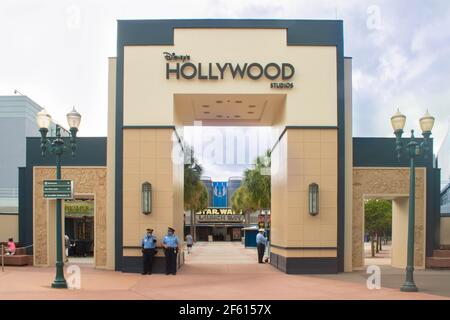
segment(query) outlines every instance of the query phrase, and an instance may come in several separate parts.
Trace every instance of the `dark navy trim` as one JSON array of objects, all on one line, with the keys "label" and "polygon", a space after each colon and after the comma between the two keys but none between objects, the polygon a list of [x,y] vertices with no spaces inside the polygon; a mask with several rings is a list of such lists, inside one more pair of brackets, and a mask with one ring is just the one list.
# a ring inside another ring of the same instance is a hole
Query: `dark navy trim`
[{"label": "dark navy trim", "polygon": [[287,45],[336,46],[342,44],[343,36],[343,20],[291,20],[257,19],[177,19],[175,20],[118,20],[118,42],[123,45],[174,45],[174,29],[179,28],[239,28],[262,29],[287,29]]},{"label": "dark navy trim", "polygon": [[0,216],[19,216],[19,213],[6,213],[0,212]]},{"label": "dark navy trim", "polygon": [[440,248],[440,219],[441,215],[440,210],[440,197],[441,169],[435,168],[431,168],[427,167],[426,171],[427,179],[426,184],[427,182],[426,191],[427,191],[426,198],[426,239],[425,237],[426,245],[426,256],[428,257],[433,256],[433,250],[436,250]]},{"label": "dark navy trim", "polygon": [[[395,151],[396,145],[396,137],[388,138],[362,137],[353,138],[353,167],[409,167],[409,161],[408,157],[404,155],[399,162]],[[428,158],[426,159],[422,156],[418,157],[415,162],[417,167],[422,167],[433,168],[433,139],[431,139],[430,144],[431,147],[428,153]],[[404,146],[411,140],[405,137],[403,140]],[[419,143],[423,141],[422,137],[414,139]]]},{"label": "dark navy trim", "polygon": [[336,47],[337,52],[336,56],[337,62],[337,88],[338,92],[337,95],[338,103],[337,101],[338,135],[338,178],[337,202],[338,206],[337,233],[337,242],[338,246],[337,253],[337,272],[344,272],[345,250],[345,172],[345,146],[346,142],[345,135],[345,88],[344,65],[344,54],[343,31],[343,27],[341,24],[340,29],[341,36],[338,44]]},{"label": "dark navy trim", "polygon": [[337,247],[302,247],[304,246],[296,247],[287,247],[281,246],[274,244],[270,244],[270,247],[272,247],[287,250],[337,250]]},{"label": "dark navy trim", "polygon": [[[27,202],[26,177],[26,167],[19,167],[18,169],[19,173],[18,178],[18,189],[19,202],[18,206],[19,216],[19,231],[18,229],[19,235],[19,239],[22,244],[29,240],[27,238],[27,233],[31,232],[33,235],[33,227],[28,226],[27,224],[30,220],[27,216],[26,212],[30,212],[27,209]],[[32,223],[32,214],[28,214],[31,216],[31,221]]]},{"label": "dark navy trim", "polygon": [[[129,273],[141,273],[143,268],[143,261],[141,256],[124,256],[122,263],[122,272]],[[157,274],[165,274],[165,257],[155,256],[153,259],[152,269],[152,273]]]},{"label": "dark navy trim", "polygon": [[123,218],[122,211],[123,195],[122,191],[123,187],[123,134],[122,130],[123,122],[123,92],[124,60],[124,42],[126,37],[122,33],[122,29],[120,21],[117,26],[117,48],[116,71],[116,100],[115,143],[115,207],[115,270],[118,271],[122,270],[123,254],[122,248],[123,244]]},{"label": "dark navy trim", "polygon": [[345,121],[344,88],[343,25],[343,20],[282,20],[248,19],[241,20],[233,19],[205,19],[201,20],[119,20],[117,36],[116,103],[116,154],[115,218],[116,243],[115,248],[115,270],[121,270],[122,262],[122,228],[123,220],[122,216],[123,156],[123,136],[122,132],[123,120],[123,91],[124,45],[174,45],[174,28],[233,28],[274,29],[287,29],[286,45],[291,46],[299,45],[308,46],[335,46],[337,63],[337,91],[338,137],[338,249],[339,271],[344,271],[344,235],[345,203]]},{"label": "dark navy trim", "polygon": [[339,272],[338,267],[338,259],[333,257],[323,257],[319,258],[307,257],[284,257],[271,252],[270,255],[270,261],[271,265],[284,272],[288,274],[334,274]]}]

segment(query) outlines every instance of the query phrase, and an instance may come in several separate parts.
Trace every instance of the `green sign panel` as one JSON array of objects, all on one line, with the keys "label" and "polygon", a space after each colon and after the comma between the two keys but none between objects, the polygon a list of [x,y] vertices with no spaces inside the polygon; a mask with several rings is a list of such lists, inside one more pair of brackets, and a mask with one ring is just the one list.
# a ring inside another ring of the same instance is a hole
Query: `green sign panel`
[{"label": "green sign panel", "polygon": [[73,197],[73,181],[71,180],[44,180],[44,198],[51,199],[72,199]]}]

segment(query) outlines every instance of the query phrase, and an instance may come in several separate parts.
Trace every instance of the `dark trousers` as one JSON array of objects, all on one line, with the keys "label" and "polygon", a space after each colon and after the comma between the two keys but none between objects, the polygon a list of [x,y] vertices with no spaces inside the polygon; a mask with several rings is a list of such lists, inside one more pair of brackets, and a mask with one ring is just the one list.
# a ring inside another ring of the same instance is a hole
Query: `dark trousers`
[{"label": "dark trousers", "polygon": [[258,257],[258,262],[261,263],[263,262],[263,258],[265,250],[265,245],[263,244],[259,244],[257,245]]},{"label": "dark trousers", "polygon": [[143,249],[143,273],[152,273],[152,269],[153,257],[155,253],[155,249]]},{"label": "dark trousers", "polygon": [[177,268],[177,255],[176,248],[168,248],[164,250],[165,255],[166,267],[166,274],[167,274],[171,273],[176,274]]}]

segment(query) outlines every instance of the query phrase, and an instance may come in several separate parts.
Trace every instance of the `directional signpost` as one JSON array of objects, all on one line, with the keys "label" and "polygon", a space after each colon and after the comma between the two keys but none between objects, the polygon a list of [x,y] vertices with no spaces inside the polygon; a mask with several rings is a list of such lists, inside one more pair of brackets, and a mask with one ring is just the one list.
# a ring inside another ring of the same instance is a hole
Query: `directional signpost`
[{"label": "directional signpost", "polygon": [[51,199],[73,199],[73,193],[74,189],[72,180],[44,180],[44,198]]}]

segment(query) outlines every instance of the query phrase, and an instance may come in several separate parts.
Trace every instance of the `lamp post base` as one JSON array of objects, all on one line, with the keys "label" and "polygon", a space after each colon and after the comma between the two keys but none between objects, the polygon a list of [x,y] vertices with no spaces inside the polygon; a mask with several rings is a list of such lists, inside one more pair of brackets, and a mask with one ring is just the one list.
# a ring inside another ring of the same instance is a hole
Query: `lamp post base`
[{"label": "lamp post base", "polygon": [[405,282],[401,288],[399,289],[403,292],[418,292],[418,289],[414,283],[415,282]]},{"label": "lamp post base", "polygon": [[51,287],[54,288],[67,288],[67,284],[65,280],[56,280],[52,283]]},{"label": "lamp post base", "polygon": [[51,286],[53,287],[51,288],[68,288],[66,280],[64,276],[64,263],[60,261],[57,261],[56,264],[56,273],[55,278]]}]

